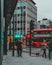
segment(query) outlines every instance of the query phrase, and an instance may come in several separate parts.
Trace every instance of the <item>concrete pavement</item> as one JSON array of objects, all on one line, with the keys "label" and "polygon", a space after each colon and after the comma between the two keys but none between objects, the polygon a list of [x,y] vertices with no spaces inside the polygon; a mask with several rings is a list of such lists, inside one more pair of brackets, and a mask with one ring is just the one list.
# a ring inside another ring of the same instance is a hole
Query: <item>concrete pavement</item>
[{"label": "concrete pavement", "polygon": [[15,56],[13,58],[12,56],[12,52],[11,51],[7,53],[9,54],[5,56],[3,56],[3,60],[4,58],[2,65],[52,65],[52,58],[50,61],[47,57],[46,59],[41,57],[41,56],[38,57],[36,56],[31,55],[33,56],[29,56],[29,53],[24,53],[24,51],[22,55],[24,56],[20,57],[18,57],[16,56],[17,54],[15,50]]}]

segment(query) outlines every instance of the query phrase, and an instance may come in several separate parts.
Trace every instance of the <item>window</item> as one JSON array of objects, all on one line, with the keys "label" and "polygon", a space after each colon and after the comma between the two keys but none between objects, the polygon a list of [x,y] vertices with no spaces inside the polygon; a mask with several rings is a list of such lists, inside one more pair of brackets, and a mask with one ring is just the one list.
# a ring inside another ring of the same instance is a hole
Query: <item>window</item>
[{"label": "window", "polygon": [[21,14],[21,10],[17,10],[18,12],[16,13]]},{"label": "window", "polygon": [[22,20],[21,19],[20,15],[19,17],[18,15],[18,21]]},{"label": "window", "polygon": [[40,28],[46,28],[46,25],[40,25]]},{"label": "window", "polygon": [[15,9],[14,14],[17,14],[19,12],[16,10]]},{"label": "window", "polygon": [[27,6],[22,7],[25,9],[26,7]]},{"label": "window", "polygon": [[18,15],[19,17],[19,14]]},{"label": "window", "polygon": [[26,12],[26,9],[23,9],[23,13]]},{"label": "window", "polygon": [[26,2],[23,2],[22,5],[26,6]]},{"label": "window", "polygon": [[18,29],[19,31],[19,28]]},{"label": "window", "polygon": [[19,2],[20,6],[26,6],[26,2],[20,2],[20,4]]},{"label": "window", "polygon": [[19,10],[19,7],[18,8]]}]

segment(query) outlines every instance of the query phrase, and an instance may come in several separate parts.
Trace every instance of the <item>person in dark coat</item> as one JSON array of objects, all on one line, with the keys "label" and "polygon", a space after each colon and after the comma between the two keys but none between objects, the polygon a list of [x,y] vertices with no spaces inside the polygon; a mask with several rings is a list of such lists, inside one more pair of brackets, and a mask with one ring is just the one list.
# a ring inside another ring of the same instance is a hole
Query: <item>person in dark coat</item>
[{"label": "person in dark coat", "polygon": [[45,57],[46,59],[46,44],[42,45],[42,48],[43,52],[42,57]]},{"label": "person in dark coat", "polygon": [[22,47],[20,39],[19,38],[16,42],[17,47],[17,51],[18,57],[21,56],[22,56]]},{"label": "person in dark coat", "polygon": [[9,44],[9,50],[11,50],[13,45],[13,44],[12,40]]},{"label": "person in dark coat", "polygon": [[47,46],[44,42],[45,42],[47,41],[43,41],[42,46],[41,44],[41,48],[43,52],[42,57],[45,57],[46,59],[46,50]]},{"label": "person in dark coat", "polygon": [[49,61],[51,59],[51,55],[52,49],[52,42],[51,40],[48,44],[48,55]]}]

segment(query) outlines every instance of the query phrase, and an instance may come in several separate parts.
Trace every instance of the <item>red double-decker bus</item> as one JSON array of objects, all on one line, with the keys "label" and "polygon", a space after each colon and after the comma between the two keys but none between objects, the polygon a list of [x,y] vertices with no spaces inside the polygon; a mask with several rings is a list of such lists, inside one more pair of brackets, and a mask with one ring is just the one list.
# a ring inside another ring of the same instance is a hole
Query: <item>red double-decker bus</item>
[{"label": "red double-decker bus", "polygon": [[[42,43],[47,44],[49,44],[47,43],[51,40],[49,39],[52,39],[52,28],[49,28],[45,29],[37,29],[33,30],[33,36],[32,45],[36,47],[41,47],[41,45]],[[29,29],[28,32],[30,32]],[[46,40],[45,41],[45,42],[42,41]]]}]

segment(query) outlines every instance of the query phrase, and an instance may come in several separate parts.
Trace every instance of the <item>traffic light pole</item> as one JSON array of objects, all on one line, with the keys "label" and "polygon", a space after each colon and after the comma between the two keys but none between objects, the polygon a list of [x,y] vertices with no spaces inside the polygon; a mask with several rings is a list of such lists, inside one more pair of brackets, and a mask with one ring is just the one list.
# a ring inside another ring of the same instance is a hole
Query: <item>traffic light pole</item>
[{"label": "traffic light pole", "polygon": [[7,16],[5,19],[5,26],[4,37],[4,55],[7,55]]},{"label": "traffic light pole", "polygon": [[[31,57],[31,41],[32,41],[30,36],[29,42],[30,48],[30,52],[29,53]],[[31,31],[30,29],[30,33],[31,35]]]},{"label": "traffic light pole", "polygon": [[[30,48],[30,52],[29,53],[31,57],[31,43],[32,41],[30,36],[29,42]],[[30,35],[31,33],[32,30],[31,29],[31,24],[30,27]]]},{"label": "traffic light pole", "polygon": [[[32,19],[30,22],[30,35],[31,35],[34,28],[34,21]],[[30,36],[30,42],[29,40],[30,48],[30,57],[31,55],[31,46],[32,38]]]},{"label": "traffic light pole", "polygon": [[12,56],[14,56],[14,24],[15,26],[14,22],[15,24],[14,17],[14,13],[13,16],[13,47],[12,52]]}]

